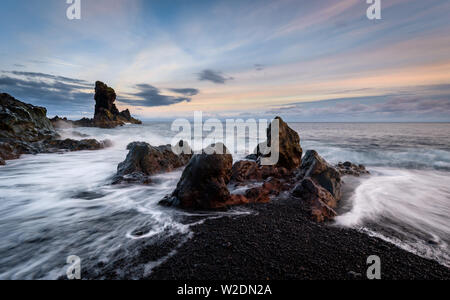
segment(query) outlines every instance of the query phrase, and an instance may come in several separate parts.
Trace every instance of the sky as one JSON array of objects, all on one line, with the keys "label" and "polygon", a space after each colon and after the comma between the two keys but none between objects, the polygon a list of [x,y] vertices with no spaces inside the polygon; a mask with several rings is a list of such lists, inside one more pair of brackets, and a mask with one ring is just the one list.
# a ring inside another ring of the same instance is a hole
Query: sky
[{"label": "sky", "polygon": [[144,120],[153,120],[192,117],[194,111],[202,111],[205,116],[217,118],[270,118],[278,115],[290,121],[311,122],[450,122],[450,0],[381,0],[381,20],[368,20],[366,12],[370,5],[364,0],[216,0],[81,0],[81,20],[69,20],[65,13],[70,5],[64,0],[1,0],[0,5],[0,92],[5,92],[25,102],[46,107],[50,117],[56,115],[72,118],[92,117],[95,103],[93,98],[94,82],[100,80],[114,88],[118,94],[117,103],[120,109],[129,108],[134,115]]}]

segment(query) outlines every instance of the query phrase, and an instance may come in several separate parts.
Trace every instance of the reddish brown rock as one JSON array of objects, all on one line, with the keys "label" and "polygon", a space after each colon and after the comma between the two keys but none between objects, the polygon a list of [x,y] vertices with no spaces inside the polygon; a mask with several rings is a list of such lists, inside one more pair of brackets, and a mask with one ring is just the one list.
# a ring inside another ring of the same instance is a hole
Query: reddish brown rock
[{"label": "reddish brown rock", "polygon": [[232,170],[232,174],[231,181],[235,183],[244,183],[248,181],[262,181],[266,179],[271,177],[280,178],[286,178],[292,173],[285,168],[273,166],[261,166],[255,161],[246,160],[244,161],[239,161],[234,164]]},{"label": "reddish brown rock", "polygon": [[329,164],[315,151],[311,150],[306,153],[301,166],[299,179],[310,178],[331,193],[334,198],[338,201],[340,201],[342,196],[341,189],[342,182],[341,178],[341,174],[333,167]]},{"label": "reddish brown rock", "polygon": [[[293,170],[297,168],[301,165],[302,159],[302,155],[303,151],[300,145],[300,138],[297,132],[289,127],[280,117],[276,117],[269,127],[267,131],[267,146],[271,148],[272,144],[274,148],[278,149],[279,153],[279,159],[277,163],[276,162],[276,167],[282,167],[288,170]],[[272,127],[278,120],[279,126],[279,136],[278,143],[276,143],[276,139],[272,139]],[[263,155],[260,150],[261,149],[261,145],[256,149],[257,157],[266,157],[271,155]]]},{"label": "reddish brown rock", "polygon": [[251,180],[260,180],[262,179],[258,164],[254,161],[238,161],[233,165],[232,169],[232,173],[231,180],[235,182],[243,182]]},{"label": "reddish brown rock", "polygon": [[311,178],[307,178],[303,180],[297,185],[293,191],[293,196],[299,198],[303,201],[310,211],[313,219],[317,222],[323,222],[333,220],[337,215],[334,209],[337,207],[337,200],[325,189],[319,185],[314,182]]}]

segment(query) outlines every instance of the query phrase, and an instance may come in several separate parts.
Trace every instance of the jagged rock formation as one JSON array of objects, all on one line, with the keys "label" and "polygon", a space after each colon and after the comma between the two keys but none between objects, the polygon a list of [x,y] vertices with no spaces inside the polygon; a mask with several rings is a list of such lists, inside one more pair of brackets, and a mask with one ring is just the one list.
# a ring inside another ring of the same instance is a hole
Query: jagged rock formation
[{"label": "jagged rock formation", "polygon": [[18,159],[23,154],[32,154],[62,151],[95,150],[103,148],[109,145],[108,142],[99,142],[95,140],[85,140],[79,141],[67,139],[63,141],[59,140],[59,136],[49,119],[46,117],[47,109],[24,103],[7,94],[0,94],[0,164],[5,164],[6,160]]},{"label": "jagged rock formation", "polygon": [[[173,194],[160,202],[162,204],[168,206],[177,206],[182,208],[197,209],[215,209],[224,207],[230,204],[232,201],[231,195],[227,187],[231,177],[231,171],[233,160],[231,155],[225,145],[221,144],[212,145],[201,154],[194,155],[184,171],[181,179],[178,184],[176,189]],[[216,151],[210,150],[220,149],[216,147],[222,147],[221,155]]]},{"label": "jagged rock formation", "polygon": [[[135,142],[128,145],[127,149],[129,152],[125,161],[119,164],[117,173],[113,180],[113,184],[125,183],[138,183],[147,184],[151,182],[150,176],[160,173],[173,171],[188,164],[192,156],[191,151],[187,150],[185,155],[184,153],[177,155],[172,150],[172,145],[167,145],[154,147],[147,143],[143,142]],[[182,148],[189,147],[186,142],[181,141],[177,144]]]},{"label": "jagged rock formation", "polygon": [[304,178],[294,189],[292,193],[293,196],[301,199],[308,208],[311,213],[313,219],[318,222],[322,222],[331,220],[338,215],[337,214],[334,209],[336,208],[338,203],[336,199],[331,194],[331,193],[310,178]]},{"label": "jagged rock formation", "polygon": [[73,127],[88,127],[113,128],[127,124],[125,123],[138,124],[142,124],[142,122],[132,117],[130,111],[127,109],[121,112],[117,108],[115,104],[116,98],[116,94],[113,88],[109,87],[105,84],[97,80],[95,88],[95,94],[94,98],[96,103],[95,108],[95,113],[93,119],[84,118],[77,121],[71,121],[66,118],[61,118],[57,116],[50,120],[56,128]]},{"label": "jagged rock formation", "polygon": [[95,107],[94,124],[97,127],[108,128],[112,128],[123,125],[126,123],[141,124],[141,121],[132,118],[130,113],[128,109],[121,112],[120,113],[115,104],[116,98],[116,94],[114,90],[102,82],[98,81],[97,80],[95,90],[95,99],[96,103]]},{"label": "jagged rock formation", "polygon": [[[300,145],[300,138],[298,133],[292,129],[285,123],[281,117],[276,117],[272,122],[267,130],[267,146],[279,150],[279,159],[276,165],[278,167],[282,167],[288,170],[292,170],[297,168],[301,165],[302,159],[302,155],[303,151]],[[273,127],[276,121],[279,125],[279,137],[278,141],[272,138],[272,125]],[[271,155],[264,155],[261,150],[262,145],[259,145],[256,150],[256,155],[252,155],[247,158],[251,159],[254,158],[259,159],[262,157],[266,157]]]},{"label": "jagged rock formation", "polygon": [[[279,143],[280,155],[280,161],[270,166],[261,164],[261,153],[248,157],[248,160],[239,161],[233,164],[233,159],[227,148],[221,143],[210,146],[194,156],[174,154],[170,145],[157,147],[153,147],[147,143],[137,142],[133,143],[128,146],[129,153],[125,161],[118,166],[118,171],[113,183],[128,182],[146,184],[151,182],[150,176],[163,172],[168,172],[187,165],[174,192],[160,201],[161,205],[198,210],[222,209],[231,206],[252,203],[266,203],[282,194],[298,199],[306,210],[310,212],[312,219],[318,222],[331,221],[336,215],[336,209],[341,198],[342,175],[358,175],[367,172],[363,166],[357,166],[350,163],[339,164],[339,170],[328,163],[315,151],[308,151],[303,158],[299,135],[288,126],[281,118],[276,118],[280,125]],[[270,145],[273,141],[271,131],[273,122],[268,130],[267,137]],[[179,142],[180,149],[184,147],[186,142]]]},{"label": "jagged rock formation", "polygon": [[300,169],[300,173],[298,178],[310,178],[319,185],[321,186],[331,193],[334,198],[338,201],[340,201],[342,196],[341,191],[342,180],[341,179],[341,174],[333,167],[329,164],[314,150],[311,150],[306,153],[304,158]]}]

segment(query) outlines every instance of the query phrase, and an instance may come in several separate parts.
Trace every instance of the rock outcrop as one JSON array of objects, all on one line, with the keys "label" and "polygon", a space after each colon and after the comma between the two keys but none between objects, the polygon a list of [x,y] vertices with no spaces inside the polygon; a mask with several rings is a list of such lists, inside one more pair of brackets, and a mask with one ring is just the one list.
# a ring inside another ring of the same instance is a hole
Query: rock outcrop
[{"label": "rock outcrop", "polygon": [[137,124],[142,124],[142,122],[132,117],[130,111],[127,109],[121,112],[118,109],[115,104],[116,98],[116,94],[113,88],[109,87],[105,84],[97,80],[95,88],[95,94],[94,98],[96,103],[95,106],[95,113],[93,119],[84,118],[76,121],[72,121],[65,118],[61,118],[57,116],[51,120],[53,124],[56,128],[77,127],[89,127],[110,128],[114,128],[125,125],[126,123]]},{"label": "rock outcrop", "polygon": [[[315,151],[308,151],[303,158],[299,135],[290,128],[281,118],[276,118],[280,123],[280,139],[279,143],[280,159],[277,164],[267,166],[261,164],[262,153],[250,156],[246,160],[238,161],[232,165],[232,158],[230,154],[221,155],[216,153],[209,155],[204,153],[194,156],[186,167],[174,193],[162,200],[160,204],[168,206],[175,206],[185,209],[199,209],[204,210],[225,208],[234,205],[253,203],[266,203],[282,194],[293,197],[301,201],[301,207],[310,213],[313,220],[319,222],[331,221],[337,215],[335,210],[342,197],[341,188],[342,184],[341,175],[353,172],[360,174],[367,172],[364,167],[348,163],[338,165],[338,169],[332,166],[327,162]],[[268,131],[269,146],[272,142],[271,126]],[[226,147],[221,143],[218,147]],[[208,149],[213,149],[213,145]]]},{"label": "rock outcrop", "polygon": [[[267,130],[267,140],[266,145],[273,148],[278,149],[279,153],[279,159],[277,163],[276,162],[276,167],[282,167],[288,170],[293,170],[297,168],[301,165],[303,151],[300,145],[300,139],[299,134],[288,126],[280,117],[276,117],[272,122]],[[272,137],[272,126],[274,126],[275,122],[278,122],[279,128],[279,136],[278,140]],[[256,150],[256,158],[266,157],[271,155],[264,155],[261,150],[262,145],[259,145]],[[250,155],[249,158],[253,158]]]},{"label": "rock outcrop", "polygon": [[80,141],[74,140],[59,140],[60,137],[49,120],[46,115],[47,112],[45,108],[39,107],[24,103],[7,94],[0,94],[0,154],[1,164],[5,164],[5,161],[10,160],[17,159],[23,154],[30,154],[45,153],[61,151],[96,150],[108,146],[108,142],[99,142],[95,140],[84,140]]},{"label": "rock outcrop", "polygon": [[93,122],[95,127],[108,128],[113,128],[124,125],[126,123],[141,124],[141,121],[132,118],[130,113],[128,109],[121,112],[120,113],[115,104],[116,98],[116,94],[114,90],[102,82],[98,81],[97,80],[95,90],[95,96],[94,98],[96,102],[95,109],[95,113]]},{"label": "rock outcrop", "polygon": [[19,139],[25,142],[35,142],[56,137],[57,135],[51,123],[46,116],[47,111],[44,107],[39,107],[24,103],[7,94],[0,94],[0,138],[4,140],[15,140]]},{"label": "rock outcrop", "polygon": [[[160,204],[168,206],[175,206],[187,209],[200,209],[205,210],[222,208],[231,205],[235,204],[234,199],[232,198],[227,186],[230,180],[233,160],[231,155],[225,145],[221,144],[211,145],[211,146],[203,151],[203,153],[194,155],[185,169],[174,193],[170,196],[160,202]],[[214,149],[221,148],[224,150],[219,154]]]},{"label": "rock outcrop", "polygon": [[305,178],[295,187],[292,193],[293,196],[301,199],[304,203],[307,208],[310,212],[312,217],[316,222],[320,222],[329,221],[335,218],[337,215],[334,209],[337,207],[337,201],[331,194],[331,193],[315,182],[310,178]]},{"label": "rock outcrop", "polygon": [[232,174],[231,181],[235,183],[244,183],[250,181],[262,181],[267,179],[271,177],[278,178],[284,178],[288,176],[291,172],[285,168],[281,167],[271,166],[260,166],[257,162],[248,160],[239,161],[234,164],[232,170]]},{"label": "rock outcrop", "polygon": [[[135,142],[128,145],[127,149],[129,152],[125,161],[119,164],[117,173],[113,180],[113,184],[126,183],[136,183],[147,184],[151,182],[150,176],[160,173],[166,172],[170,172],[179,168],[183,167],[188,164],[193,154],[183,154],[188,153],[192,151],[186,151],[179,155],[174,153],[171,145],[169,145],[154,147],[147,143],[143,142]],[[177,144],[182,148],[185,147],[189,147],[186,142],[181,141]]]},{"label": "rock outcrop", "polygon": [[343,162],[345,163],[340,163],[336,165],[336,169],[339,171],[342,176],[347,176],[345,175],[359,177],[363,175],[367,175],[371,173],[367,170],[365,166],[361,164],[359,165],[354,164],[350,162]]},{"label": "rock outcrop", "polygon": [[311,150],[306,153],[301,166],[298,179],[310,178],[320,186],[329,191],[334,198],[338,201],[340,201],[342,196],[341,191],[342,180],[341,179],[341,174],[333,167],[329,164],[314,150]]},{"label": "rock outcrop", "polygon": [[98,141],[94,139],[86,139],[80,140],[67,139],[63,140],[54,140],[46,141],[45,144],[46,150],[43,152],[48,152],[50,153],[57,152],[61,150],[72,152],[76,151],[97,150],[109,147],[112,145],[112,142],[108,140],[102,141]]}]

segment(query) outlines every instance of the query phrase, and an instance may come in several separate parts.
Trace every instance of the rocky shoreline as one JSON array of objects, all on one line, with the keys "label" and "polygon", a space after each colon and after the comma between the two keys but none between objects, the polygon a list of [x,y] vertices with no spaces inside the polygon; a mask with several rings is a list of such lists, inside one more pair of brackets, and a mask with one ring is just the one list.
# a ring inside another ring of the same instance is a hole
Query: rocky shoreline
[{"label": "rocky shoreline", "polygon": [[72,140],[74,139],[62,139],[46,116],[47,112],[45,108],[39,107],[24,103],[7,94],[0,94],[0,165],[5,165],[7,160],[13,160],[18,159],[24,154],[54,153],[59,152],[89,150],[97,150],[102,149],[111,145],[111,141],[98,141],[94,139]]},{"label": "rocky shoreline", "polygon": [[[112,142],[108,140],[102,141],[98,141],[94,139],[84,139],[80,140],[66,139],[62,139],[56,129],[71,127],[90,127],[113,128],[124,125],[125,123],[142,124],[139,120],[132,118],[128,109],[120,112],[115,105],[116,95],[114,90],[103,83],[99,81],[96,83],[95,94],[96,107],[94,119],[84,119],[77,121],[73,121],[56,117],[52,119],[47,119],[47,111],[44,107],[39,107],[24,103],[5,93],[0,94],[0,165],[5,165],[7,160],[13,160],[18,159],[24,154],[54,153],[59,152],[91,150],[98,150],[111,146]],[[87,137],[80,134],[80,137]]]},{"label": "rocky shoreline", "polygon": [[[238,206],[252,210],[251,215],[208,219],[191,228],[193,234],[191,238],[174,236],[163,242],[146,246],[135,256],[106,265],[100,264],[96,270],[84,270],[83,279],[156,279],[203,280],[330,279],[365,279],[367,267],[366,261],[369,256],[378,255],[382,261],[382,279],[450,279],[450,269],[433,261],[416,256],[393,245],[355,230],[340,228],[332,225],[341,201],[345,176],[365,176],[370,174],[364,166],[347,162],[332,166],[315,151],[303,152],[300,143],[300,136],[278,117],[274,121],[279,122],[279,162],[274,165],[265,165],[261,162],[266,157],[261,150],[264,145],[260,145],[247,159],[235,162],[225,145],[219,143],[212,145],[199,154],[193,154],[187,142],[181,140],[176,146],[168,145],[156,147],[144,142],[134,142],[128,146],[129,154],[119,166],[111,184],[152,184],[152,176],[184,168],[183,174],[174,192],[161,200],[160,204],[168,209],[180,209],[200,212],[207,210],[225,210]],[[17,159],[23,154],[52,153],[64,151],[97,150],[111,145],[110,141],[62,139],[54,127],[65,126],[81,126],[111,128],[122,125],[126,122],[140,124],[138,120],[132,118],[127,111],[119,112],[114,104],[116,98],[114,90],[98,81],[96,87],[96,110],[94,119],[75,121],[57,118],[50,120],[46,117],[47,109],[23,103],[7,94],[0,94],[0,164],[5,164],[7,160]],[[149,273],[131,274],[127,271],[117,272],[131,265],[142,266],[171,254],[169,258]],[[267,133],[267,146],[275,143],[269,126]],[[182,151],[174,153],[174,147]]]}]

